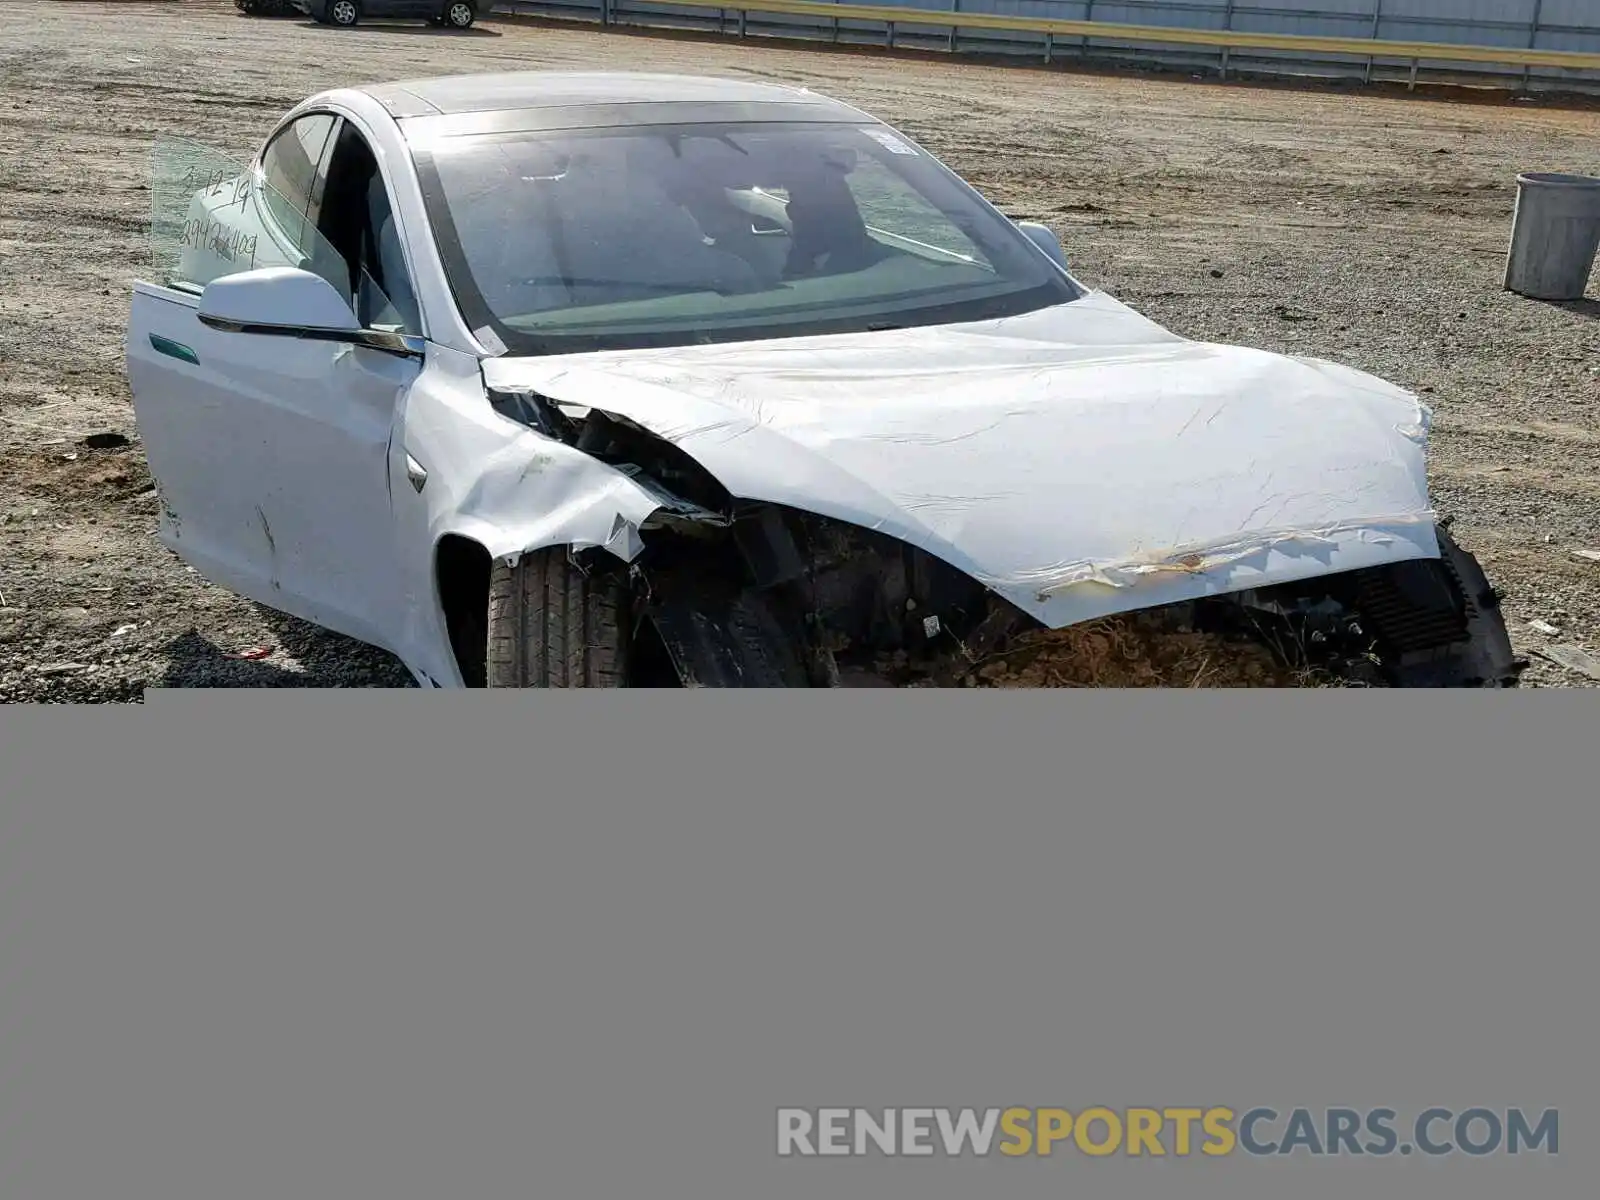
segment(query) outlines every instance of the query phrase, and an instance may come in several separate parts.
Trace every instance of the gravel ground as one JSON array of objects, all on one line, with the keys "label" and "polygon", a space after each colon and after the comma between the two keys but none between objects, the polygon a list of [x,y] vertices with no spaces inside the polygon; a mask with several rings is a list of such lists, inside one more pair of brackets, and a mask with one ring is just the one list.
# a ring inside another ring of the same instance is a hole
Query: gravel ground
[{"label": "gravel ground", "polygon": [[[924,142],[1014,216],[1045,220],[1061,234],[1079,275],[1185,335],[1339,359],[1425,392],[1438,411],[1433,473],[1438,504],[1504,591],[1518,651],[1533,657],[1524,685],[1585,686],[1594,683],[1537,656],[1553,640],[1600,652],[1600,566],[1572,552],[1600,548],[1600,301],[1551,306],[1516,298],[1498,286],[1519,170],[1600,171],[1595,113],[1511,100],[1470,103],[1387,95],[1127,77],[488,21],[466,34],[395,25],[336,32],[304,21],[243,18],[224,0],[108,3],[8,0],[0,84],[0,700],[134,701],[150,686],[410,686],[409,677],[389,655],[303,625],[209,586],[162,549],[122,364],[129,286],[147,262],[149,142],[155,134],[186,136],[244,157],[290,104],[323,87],[447,72],[557,67],[687,70],[803,82],[868,107]],[[127,445],[84,444],[94,434],[121,435]],[[1560,629],[1555,638],[1528,627],[1536,619]]]}]

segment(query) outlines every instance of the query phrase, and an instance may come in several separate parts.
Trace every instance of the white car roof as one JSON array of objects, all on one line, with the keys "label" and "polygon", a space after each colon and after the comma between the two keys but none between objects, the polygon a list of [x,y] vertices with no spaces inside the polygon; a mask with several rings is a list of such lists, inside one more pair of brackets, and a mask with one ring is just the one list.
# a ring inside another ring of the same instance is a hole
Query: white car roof
[{"label": "white car roof", "polygon": [[641,105],[640,118],[653,105],[718,105],[803,107],[814,112],[810,119],[858,121],[865,115],[848,105],[800,87],[721,77],[636,72],[523,71],[434,77],[372,85],[357,89],[379,101],[396,119],[490,113],[530,112],[557,108],[611,111],[622,105]]}]

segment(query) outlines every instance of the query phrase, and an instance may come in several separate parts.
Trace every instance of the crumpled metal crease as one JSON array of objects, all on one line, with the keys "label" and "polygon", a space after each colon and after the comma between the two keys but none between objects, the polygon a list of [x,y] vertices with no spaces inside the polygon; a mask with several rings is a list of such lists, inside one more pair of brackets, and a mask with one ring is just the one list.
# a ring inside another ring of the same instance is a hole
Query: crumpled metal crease
[{"label": "crumpled metal crease", "polygon": [[663,504],[660,496],[624,473],[558,441],[531,432],[500,449],[484,466],[457,508],[458,532],[479,540],[494,559],[511,561],[526,549],[560,542],[576,549],[601,547],[629,562],[643,550],[639,529]]},{"label": "crumpled metal crease", "polygon": [[1432,509],[1393,515],[1353,518],[1315,528],[1292,528],[1259,531],[1216,541],[1178,546],[1134,556],[1120,561],[1063,563],[1004,576],[978,576],[978,580],[993,589],[1030,589],[1041,602],[1074,588],[1090,584],[1119,589],[1137,586],[1154,576],[1170,574],[1197,574],[1213,570],[1271,550],[1279,550],[1292,545],[1336,545],[1339,535],[1351,535],[1366,542],[1388,542],[1394,539],[1382,531],[1389,526],[1433,525],[1438,516]]},{"label": "crumpled metal crease", "polygon": [[1052,627],[1120,611],[1438,554],[1424,466],[1432,413],[1414,394],[1342,365],[1178,338],[1100,293],[1073,304],[973,325],[485,362],[483,376],[491,387],[534,388],[562,407],[595,408],[631,422],[686,451],[736,498],[782,505],[883,533],[925,551],[990,587]]}]

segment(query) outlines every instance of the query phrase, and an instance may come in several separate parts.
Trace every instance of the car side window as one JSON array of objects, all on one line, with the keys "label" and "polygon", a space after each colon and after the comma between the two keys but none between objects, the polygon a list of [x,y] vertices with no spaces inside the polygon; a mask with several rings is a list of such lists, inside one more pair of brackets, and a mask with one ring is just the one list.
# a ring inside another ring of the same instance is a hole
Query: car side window
[{"label": "car side window", "polygon": [[904,238],[951,256],[967,259],[986,267],[991,264],[976,243],[949,218],[885,165],[873,158],[862,155],[848,176],[848,185],[862,218],[871,229],[894,238]]},{"label": "car side window", "polygon": [[317,143],[337,127],[337,117],[313,113],[276,134],[260,158],[252,158],[249,165],[187,139],[157,138],[154,146],[150,238],[155,268],[169,285],[197,293],[214,280],[251,269],[293,267],[319,271],[349,297],[348,282],[340,283],[341,272],[323,269],[330,260],[337,263],[307,217],[308,202],[314,203],[320,171],[316,160],[327,158]]},{"label": "car side window", "polygon": [[385,177],[369,144],[355,125],[346,121],[338,131],[319,196],[313,198],[313,215],[321,240],[338,256],[343,283],[362,325],[421,335],[421,322],[399,228],[392,209]]},{"label": "car side window", "polygon": [[314,113],[299,118],[278,133],[264,149],[260,163],[261,178],[266,185],[264,200],[271,217],[292,244],[304,251],[310,251],[314,217],[309,211],[329,139],[338,120],[332,114]]},{"label": "car side window", "polygon": [[400,332],[421,334],[421,321],[403,249],[399,227],[395,220],[382,173],[374,173],[368,188],[368,227],[370,234],[368,265],[363,274],[370,286],[364,296],[362,318],[365,324],[394,328]]}]

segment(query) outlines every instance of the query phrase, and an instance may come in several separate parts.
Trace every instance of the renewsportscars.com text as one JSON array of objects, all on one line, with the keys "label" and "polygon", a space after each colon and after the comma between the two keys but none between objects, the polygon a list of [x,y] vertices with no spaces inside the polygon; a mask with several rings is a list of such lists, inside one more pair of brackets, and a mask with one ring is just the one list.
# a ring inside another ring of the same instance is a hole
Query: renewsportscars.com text
[{"label": "renewsportscars.com text", "polygon": [[777,1149],[780,1156],[1043,1156],[1081,1154],[1093,1157],[1286,1156],[1408,1156],[1558,1154],[1559,1113],[1552,1109],[1430,1107],[1405,1118],[1393,1108],[1250,1108],[1239,1112],[1227,1107],[1110,1108],[1097,1106],[1074,1111],[1061,1108],[780,1108],[777,1113]]}]

